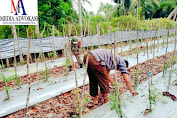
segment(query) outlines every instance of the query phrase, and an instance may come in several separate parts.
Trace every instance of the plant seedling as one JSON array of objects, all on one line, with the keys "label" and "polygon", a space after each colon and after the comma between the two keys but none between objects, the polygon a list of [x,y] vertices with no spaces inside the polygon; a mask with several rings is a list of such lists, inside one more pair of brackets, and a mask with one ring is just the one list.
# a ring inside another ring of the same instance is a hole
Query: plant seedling
[{"label": "plant seedling", "polygon": [[110,95],[110,103],[111,109],[115,110],[118,116],[118,117],[123,118],[123,114],[121,109],[121,105],[120,101],[121,95],[120,95],[118,90],[117,89],[117,85],[115,84],[112,86],[114,87],[114,91],[112,95]]}]

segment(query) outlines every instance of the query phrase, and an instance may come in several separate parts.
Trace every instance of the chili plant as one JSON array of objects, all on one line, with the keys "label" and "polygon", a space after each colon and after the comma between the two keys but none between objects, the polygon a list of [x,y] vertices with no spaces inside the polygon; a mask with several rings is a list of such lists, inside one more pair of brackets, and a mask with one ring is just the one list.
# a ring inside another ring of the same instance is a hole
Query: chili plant
[{"label": "chili plant", "polygon": [[124,115],[121,109],[121,101],[120,100],[121,96],[118,92],[116,83],[114,86],[113,84],[114,90],[114,91],[110,96],[110,104],[109,104],[112,110],[113,108],[116,112],[118,116],[118,117],[122,118],[125,117],[125,113]]}]

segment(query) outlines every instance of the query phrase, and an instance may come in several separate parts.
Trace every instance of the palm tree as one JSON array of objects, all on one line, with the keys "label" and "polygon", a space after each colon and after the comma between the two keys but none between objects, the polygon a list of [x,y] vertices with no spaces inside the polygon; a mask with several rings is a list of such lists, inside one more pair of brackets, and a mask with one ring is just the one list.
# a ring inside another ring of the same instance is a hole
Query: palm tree
[{"label": "palm tree", "polygon": [[155,0],[148,0],[150,1],[146,1],[145,4],[145,14],[144,14],[146,19],[150,18],[154,18],[153,17],[158,9],[159,9],[160,5],[159,1],[157,0],[153,1]]},{"label": "palm tree", "polygon": [[[163,0],[160,5],[160,7],[158,11],[156,13],[154,17],[156,18],[157,17],[168,17],[171,12],[174,13],[175,13],[175,7],[176,9],[177,4],[177,0]],[[171,11],[173,11],[174,9],[174,12]]]},{"label": "palm tree", "polygon": [[168,19],[172,19],[172,16],[174,21],[175,21],[177,13],[177,7],[169,14]]},{"label": "palm tree", "polygon": [[[118,12],[123,12],[128,15],[129,13],[129,9],[131,4],[131,0],[113,0],[114,2],[118,4]],[[120,14],[122,13],[117,13]]]},{"label": "palm tree", "polygon": [[78,5],[79,11],[79,20],[80,30],[81,38],[83,36],[82,25],[82,12],[84,14],[86,11],[83,6],[82,3],[86,3],[85,2],[89,4],[90,6],[91,4],[89,0],[77,0],[79,1],[74,0],[77,5]]},{"label": "palm tree", "polygon": [[112,5],[108,3],[105,4],[101,2],[101,3],[97,12],[99,13],[103,12],[107,20],[109,19],[115,10],[115,7]]}]

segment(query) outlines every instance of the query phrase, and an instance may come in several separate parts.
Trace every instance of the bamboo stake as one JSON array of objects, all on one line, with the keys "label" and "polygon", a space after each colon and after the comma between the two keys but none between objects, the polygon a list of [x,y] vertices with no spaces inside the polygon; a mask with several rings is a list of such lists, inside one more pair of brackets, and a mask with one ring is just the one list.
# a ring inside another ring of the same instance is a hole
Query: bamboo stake
[{"label": "bamboo stake", "polygon": [[[110,31],[111,29],[109,24],[108,29],[108,33],[110,36]],[[110,44],[110,38],[108,41],[108,44]]]},{"label": "bamboo stake", "polygon": [[6,65],[8,69],[10,66],[8,57],[6,60]]},{"label": "bamboo stake", "polygon": [[[120,42],[120,46],[121,46],[121,55],[123,51],[122,51],[122,43],[124,43],[122,42],[122,36],[123,36],[123,27],[122,27],[122,31],[121,31],[121,42]],[[122,25],[123,26],[123,25]]]},{"label": "bamboo stake", "polygon": [[[165,39],[163,37],[162,48],[164,48],[165,44]],[[166,30],[166,22],[165,24],[165,29],[162,30]],[[162,27],[163,29],[163,24]]]},{"label": "bamboo stake", "polygon": [[[169,31],[170,27],[168,29],[167,40],[166,49],[166,53],[167,55],[168,47],[169,35]],[[167,58],[165,54],[164,65],[165,67],[166,62],[166,58]],[[165,68],[163,71],[163,75],[161,76],[164,76],[165,72]]]},{"label": "bamboo stake", "polygon": [[[35,57],[36,67],[37,76],[38,84],[38,90],[40,87],[40,85],[39,72],[38,68],[40,55],[39,53],[38,58],[37,58],[35,53]],[[37,38],[40,39],[40,37],[39,32],[40,34],[39,29],[39,23],[38,21],[38,25],[35,26],[35,33],[37,34]],[[34,37],[33,36],[33,38],[34,38]],[[40,42],[39,43],[40,45]],[[41,45],[40,46],[41,48]]]},{"label": "bamboo stake", "polygon": [[86,20],[86,25],[84,27],[84,38],[86,35],[86,30],[87,22]]},{"label": "bamboo stake", "polygon": [[96,27],[97,29],[97,33],[99,44],[99,49],[101,44],[100,37],[100,25],[99,23]]},{"label": "bamboo stake", "polygon": [[[88,26],[88,30],[87,43],[87,51],[88,53],[88,49],[90,37],[90,15],[89,17]],[[88,39],[89,37],[89,41]]]},{"label": "bamboo stake", "polygon": [[[117,34],[116,32],[117,36],[116,39],[113,40],[116,40],[116,46],[117,48],[118,41],[117,41],[119,38],[119,22],[118,20],[117,27]],[[118,51],[118,48],[117,49]]]},{"label": "bamboo stake", "polygon": [[13,24],[12,29],[12,31],[14,35],[14,65],[15,73],[15,77],[17,77],[17,73],[16,62],[16,55],[15,44],[16,46],[15,42],[17,41],[17,37],[16,28]]},{"label": "bamboo stake", "polygon": [[[88,64],[88,62],[89,56],[87,51],[86,65],[85,63],[85,70],[83,84],[83,90],[81,96],[80,110],[80,114],[79,112],[80,116],[78,117],[82,118],[82,114],[83,108],[82,110],[83,106],[83,101],[85,93],[85,84],[87,72]],[[87,48],[88,48],[88,47],[87,46]]]},{"label": "bamboo stake", "polygon": [[[142,46],[144,46],[143,48],[144,52],[144,56],[145,56],[146,50],[145,46],[146,47],[146,39],[145,41],[146,36],[145,38],[143,37],[143,41],[141,43]],[[143,27],[143,36],[144,36],[145,33],[144,32],[145,32]]]},{"label": "bamboo stake", "polygon": [[2,66],[0,64],[0,69],[2,78],[5,86],[6,96],[7,97],[3,100],[5,101],[10,99],[9,93],[8,84],[4,75]]},{"label": "bamboo stake", "polygon": [[1,55],[1,50],[0,52],[0,56],[2,68],[4,66],[3,61]]},{"label": "bamboo stake", "polygon": [[[52,25],[52,43],[53,43],[53,47],[52,48],[53,48],[53,57],[56,58],[57,54],[56,54],[55,43],[54,43],[54,38],[55,38],[55,26],[54,25]],[[54,47],[54,48],[53,47]]]},{"label": "bamboo stake", "polygon": [[170,27],[169,25],[168,32],[167,39],[166,52],[167,54],[168,49],[169,37]]},{"label": "bamboo stake", "polygon": [[116,44],[115,46],[116,42],[116,38],[114,38],[114,55],[112,55],[114,58],[113,57],[113,61],[115,69],[115,75],[116,83],[117,87],[116,85],[117,89],[116,87],[117,92],[118,104],[120,116],[122,118],[123,117],[123,113],[121,109],[121,103],[120,105],[121,101],[119,90],[118,83],[117,79],[118,81],[117,75],[118,71],[117,70],[116,55]]},{"label": "bamboo stake", "polygon": [[27,35],[28,40],[29,38],[29,33],[28,29],[26,29]]},{"label": "bamboo stake", "polygon": [[[72,62],[73,68],[75,77],[76,91],[76,102],[78,109],[79,117],[81,118],[82,114],[83,113],[80,114],[81,109],[80,106],[79,93],[78,85],[77,74],[75,64],[72,53],[70,46],[69,49],[70,55]],[[67,38],[70,39],[70,37]],[[71,44],[70,43],[70,45],[71,45]]]},{"label": "bamboo stake", "polygon": [[91,36],[90,31],[90,16],[89,14],[88,25],[88,36]]},{"label": "bamboo stake", "polygon": [[21,48],[19,38],[19,27],[18,30],[18,39],[17,37],[18,45],[19,52],[20,60],[20,65],[21,63],[22,65],[23,59]]},{"label": "bamboo stake", "polygon": [[[154,45],[153,50],[153,58],[155,58],[155,53],[156,45],[155,40],[156,42],[155,38],[157,38],[157,31],[158,27],[157,23],[156,22],[156,27],[155,34],[154,43],[153,47]],[[157,22],[158,22],[158,21],[157,20]],[[158,40],[159,39],[157,39],[157,40]]]},{"label": "bamboo stake", "polygon": [[139,78],[139,25],[138,12],[138,3],[137,5],[137,20],[136,24],[137,28],[137,61],[136,74],[135,85],[135,89],[136,89],[138,84]]},{"label": "bamboo stake", "polygon": [[29,70],[30,72],[29,67],[29,60],[30,62],[29,58],[30,54],[31,42],[32,36],[30,36],[28,47],[27,60],[27,74],[28,80],[27,78],[28,84],[28,91],[26,101],[26,112],[28,115],[27,116],[29,115],[29,118],[30,116],[30,114],[29,114],[28,113],[29,109],[28,111],[29,104],[29,100],[31,87],[30,82],[30,74]]},{"label": "bamboo stake", "polygon": [[177,37],[177,31],[175,29],[175,44],[172,58],[171,65],[169,66],[171,66],[170,70],[170,74],[169,78],[167,91],[169,92],[170,87],[171,83],[171,79],[173,67],[173,63],[176,49],[177,40],[176,35]]},{"label": "bamboo stake", "polygon": [[78,32],[75,25],[73,25],[76,33],[76,37],[77,36],[77,32]]},{"label": "bamboo stake", "polygon": [[[159,52],[159,48],[160,44],[159,46],[160,42],[159,44],[159,38],[157,41],[157,52]],[[159,31],[161,27],[160,26],[160,21],[158,24],[158,27],[159,25],[158,29]]]},{"label": "bamboo stake", "polygon": [[[3,62],[0,66],[0,69],[1,73],[0,77],[2,77],[5,87],[6,93],[6,99],[5,97],[4,101],[9,100],[10,96],[9,95],[8,84],[5,77],[3,72],[3,68],[4,68],[2,64],[3,64]],[[0,53],[0,57],[2,60],[1,54],[1,50]]]},{"label": "bamboo stake", "polygon": [[132,36],[131,38],[132,34],[132,22],[131,25],[129,32],[130,41],[129,42],[129,49],[131,55],[132,53]]},{"label": "bamboo stake", "polygon": [[[152,33],[152,23],[151,25],[151,42],[153,42],[153,39],[152,36],[153,38]],[[153,47],[153,43],[151,43],[151,53],[152,55]]]},{"label": "bamboo stake", "polygon": [[102,34],[104,37],[104,29],[102,25]]},{"label": "bamboo stake", "polygon": [[[66,56],[67,58],[66,53],[66,45],[68,45],[68,43],[66,43],[65,34],[64,27],[63,30],[64,43],[63,46],[64,44],[64,53],[63,53],[65,57],[65,61],[67,62],[67,59]],[[65,65],[66,71],[66,75],[68,75],[69,73],[69,71],[67,65]],[[67,76],[66,76],[66,80],[67,80]]]},{"label": "bamboo stake", "polygon": [[[79,107],[79,96],[78,85],[77,74],[75,64],[71,50],[72,49],[68,49],[70,50],[70,55],[72,60],[74,73],[75,77],[76,91],[76,98],[78,109]],[[80,113],[79,116],[80,118]],[[80,112],[80,109],[79,110]]]},{"label": "bamboo stake", "polygon": [[[147,54],[147,60],[148,74],[148,84],[149,90],[148,88],[149,94],[149,108],[151,111],[152,107],[152,105],[151,102],[152,104],[151,99],[151,93],[152,79],[152,75],[150,71],[149,57],[149,51],[148,53],[149,49],[149,45],[148,47],[149,43],[148,45],[147,31],[146,34],[146,40]],[[149,25],[147,26],[148,28],[148,32],[150,28],[149,29]],[[149,23],[148,22],[148,24],[149,24]]]},{"label": "bamboo stake", "polygon": [[[129,31],[129,27],[128,29],[129,25],[129,21],[127,24],[126,31],[127,34],[127,31]],[[129,50],[126,54],[127,60],[128,62]],[[127,41],[127,45],[128,45],[130,41]]]},{"label": "bamboo stake", "polygon": [[[40,55],[41,53],[44,59],[45,67],[45,78],[47,82],[48,80],[48,69],[46,60],[42,47],[42,39],[41,39],[45,30],[46,26],[46,23],[45,23],[43,31],[42,31],[40,35],[39,33],[40,38],[39,36],[40,44],[40,51],[41,49]],[[40,56],[39,57],[40,59]]]}]

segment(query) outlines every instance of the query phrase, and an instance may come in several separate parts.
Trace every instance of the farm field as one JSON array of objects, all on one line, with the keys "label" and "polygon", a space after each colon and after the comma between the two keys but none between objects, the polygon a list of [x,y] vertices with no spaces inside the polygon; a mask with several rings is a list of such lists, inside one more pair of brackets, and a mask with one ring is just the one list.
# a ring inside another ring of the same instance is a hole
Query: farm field
[{"label": "farm field", "polygon": [[[56,77],[58,76],[48,78],[48,82],[40,82],[38,81],[31,83],[31,95],[29,103],[30,107],[31,110],[35,112],[31,114],[31,115],[35,117],[39,109],[42,112],[46,111],[42,108],[38,109],[40,107],[34,107],[37,105],[41,106],[42,104],[46,107],[48,108],[53,107],[58,108],[58,106],[48,106],[48,102],[54,100],[56,103],[57,97],[61,98],[62,103],[61,103],[63,107],[59,109],[63,109],[60,114],[54,113],[57,111],[53,111],[52,115],[56,116],[57,117],[65,117],[62,115],[67,115],[67,116],[71,115],[77,111],[73,111],[73,104],[74,105],[76,105],[74,100],[72,102],[72,100],[75,95],[76,94],[72,91],[75,91],[74,72],[70,72],[68,73],[70,74],[61,76],[61,74],[57,75],[62,77]],[[26,99],[25,101],[26,96],[25,94],[27,91],[27,85],[23,85],[21,89],[17,89],[18,87],[12,88],[9,92],[10,96],[10,100],[6,101],[6,103],[3,102],[5,101],[1,101],[2,105],[1,104],[2,107],[1,114],[7,115],[8,114],[24,108],[25,108]],[[170,60],[168,59],[177,53],[173,54],[175,43],[175,37],[171,37],[171,39],[172,43],[168,44],[169,47],[166,55],[166,46],[159,46],[155,50],[155,56],[153,59],[153,51],[149,50],[148,49],[149,57],[149,61],[150,59],[152,65],[150,66],[154,66],[152,73],[155,75],[163,71],[163,65],[165,60]],[[129,72],[131,79],[132,83],[134,83],[134,87],[135,87],[135,83],[136,73],[137,72],[133,71],[137,66],[137,62],[136,64],[137,59],[136,54],[132,54],[128,56],[128,59],[130,64],[130,67]],[[139,57],[140,68],[147,68],[147,54],[140,50]],[[83,83],[84,73],[84,69],[79,69],[75,72],[77,73],[78,84],[82,89]],[[86,106],[86,111],[83,113],[87,113],[98,107],[99,106],[92,106],[92,103],[87,101]],[[139,83],[141,83],[147,80],[147,76],[148,70],[144,70],[146,71],[141,72]],[[120,74],[119,77],[119,81],[122,85],[121,84],[120,89],[121,93],[125,92],[126,88],[124,83],[121,78],[120,80]],[[24,114],[25,110],[22,110],[9,116],[9,117],[14,116],[19,116],[17,115],[21,113],[23,115],[18,117],[24,117]],[[84,93],[88,96],[88,79],[87,77],[85,83],[86,93]],[[6,97],[6,93],[5,91],[1,91],[2,97],[1,95],[1,100],[2,100]],[[122,46],[123,52],[129,51],[129,50],[123,47]],[[57,67],[61,71],[65,72],[63,68]],[[4,105],[10,106],[12,107],[5,107],[8,109],[4,109]],[[116,71],[110,71],[113,75]],[[163,39],[160,39],[159,42],[163,42]],[[121,51],[121,47],[116,50]],[[51,112],[47,111],[46,115]],[[67,108],[67,112],[66,113],[64,112]],[[51,71],[57,69],[53,68],[55,69],[51,69]],[[71,98],[66,99],[67,97],[68,96]],[[98,104],[102,106],[103,103]],[[126,54],[124,58],[127,58]],[[157,63],[152,63],[155,61]],[[91,99],[92,98],[88,98],[87,99]],[[160,44],[162,43],[157,43]],[[3,88],[2,86],[1,89]],[[16,102],[15,104],[13,103]],[[64,103],[66,102],[67,104]],[[76,106],[74,108],[75,109]]]},{"label": "farm field", "polygon": [[0,101],[0,118],[177,118],[177,0],[31,0],[11,0],[0,3]]}]

